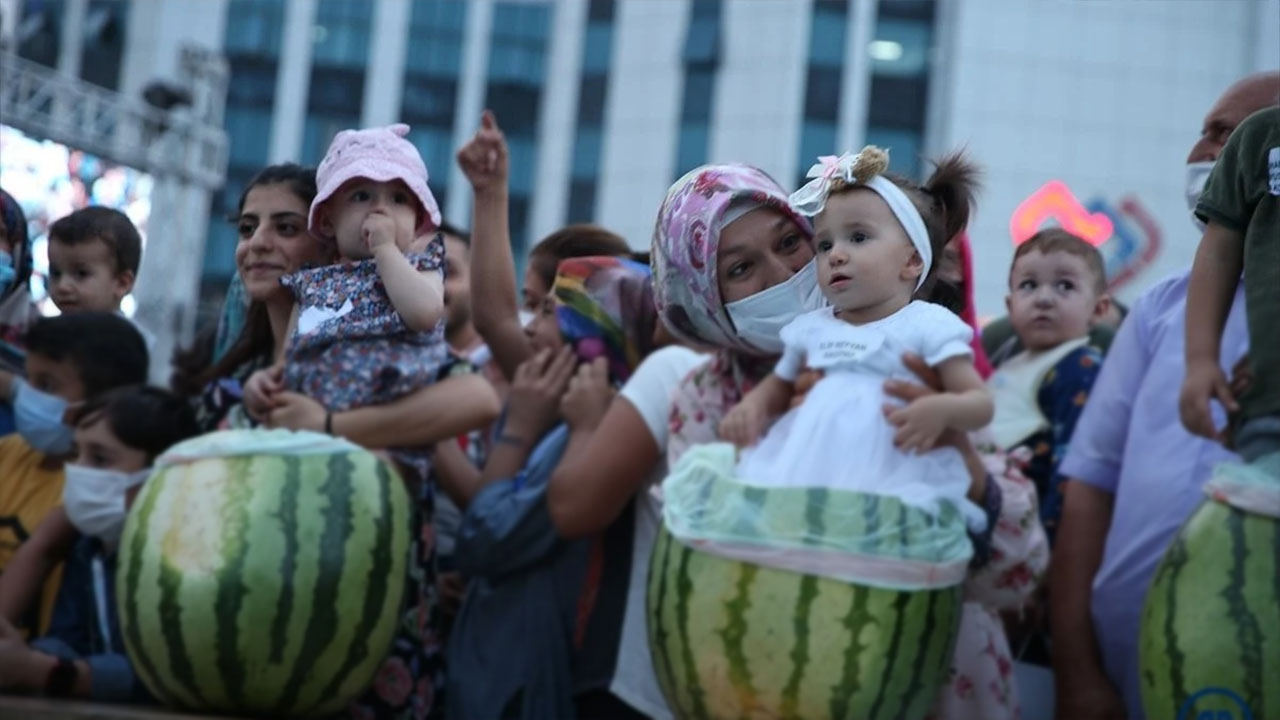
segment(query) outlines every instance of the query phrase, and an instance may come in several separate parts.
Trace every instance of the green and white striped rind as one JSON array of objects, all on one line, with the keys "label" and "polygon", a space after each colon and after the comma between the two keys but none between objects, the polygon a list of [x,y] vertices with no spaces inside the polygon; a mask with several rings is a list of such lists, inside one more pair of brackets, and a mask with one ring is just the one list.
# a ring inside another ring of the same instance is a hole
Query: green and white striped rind
[{"label": "green and white striped rind", "polygon": [[409,543],[410,501],[399,477],[369,452],[343,450],[330,454],[243,456],[202,459],[162,468],[149,479],[133,505],[121,540],[116,591],[126,649],[136,671],[155,696],[167,703],[188,708],[276,717],[325,714],[339,709],[367,687],[389,648],[402,600]]},{"label": "green and white striped rind", "polygon": [[1159,566],[1146,597],[1140,628],[1140,674],[1143,705],[1148,718],[1198,718],[1201,710],[1222,710],[1222,695],[1212,693],[1188,708],[1182,707],[1194,693],[1214,687],[1229,691],[1245,703],[1256,720],[1280,718],[1280,520],[1243,512],[1220,502],[1207,499],[1178,532]]},{"label": "green and white striped rind", "polygon": [[660,531],[652,557],[647,593],[650,646],[659,683],[676,717],[690,720],[756,718],[807,720],[918,720],[926,714],[948,674],[961,614],[961,588],[912,592],[878,589],[744,563],[691,549],[673,538],[664,526]]}]

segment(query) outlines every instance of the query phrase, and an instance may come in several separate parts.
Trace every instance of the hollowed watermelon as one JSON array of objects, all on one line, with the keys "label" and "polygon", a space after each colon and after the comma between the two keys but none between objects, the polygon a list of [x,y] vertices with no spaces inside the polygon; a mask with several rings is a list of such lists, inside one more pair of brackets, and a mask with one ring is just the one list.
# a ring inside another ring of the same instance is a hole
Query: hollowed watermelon
[{"label": "hollowed watermelon", "polygon": [[338,710],[367,687],[388,650],[402,600],[409,545],[409,498],[400,478],[375,456],[349,443],[326,436],[278,431],[233,431],[200,437],[174,448],[141,491],[132,508],[121,540],[116,591],[123,635],[134,668],[148,688],[165,703],[192,709],[275,717],[325,714]]},{"label": "hollowed watermelon", "polygon": [[653,550],[648,588],[648,628],[655,669],[667,701],[677,717],[695,719],[918,720],[927,713],[947,675],[961,616],[961,588],[897,592],[755,565],[695,550],[677,541],[663,527]]},{"label": "hollowed watermelon", "polygon": [[1280,520],[1242,511],[1222,502],[1207,499],[1176,535],[1157,571],[1146,597],[1140,628],[1140,674],[1143,705],[1148,718],[1250,717],[1256,720],[1280,719]]}]

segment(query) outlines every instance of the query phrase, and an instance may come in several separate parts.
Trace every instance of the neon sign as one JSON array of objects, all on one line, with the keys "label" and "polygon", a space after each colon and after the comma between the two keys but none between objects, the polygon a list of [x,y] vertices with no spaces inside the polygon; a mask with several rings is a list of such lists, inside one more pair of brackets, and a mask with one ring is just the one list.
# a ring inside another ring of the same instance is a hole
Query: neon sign
[{"label": "neon sign", "polygon": [[1048,224],[1054,224],[1082,238],[1099,249],[1106,267],[1109,288],[1113,290],[1126,283],[1154,261],[1161,249],[1161,236],[1158,226],[1134,196],[1125,196],[1115,206],[1099,197],[1082,204],[1063,182],[1055,180],[1047,183],[1019,204],[1011,217],[1010,228],[1013,245],[1018,246]]},{"label": "neon sign", "polygon": [[1099,247],[1111,237],[1114,229],[1110,218],[1104,213],[1090,213],[1076,198],[1063,182],[1055,180],[1047,183],[1022,202],[1014,211],[1010,228],[1015,246],[1020,244],[1040,230],[1047,221],[1054,221],[1057,225]]}]

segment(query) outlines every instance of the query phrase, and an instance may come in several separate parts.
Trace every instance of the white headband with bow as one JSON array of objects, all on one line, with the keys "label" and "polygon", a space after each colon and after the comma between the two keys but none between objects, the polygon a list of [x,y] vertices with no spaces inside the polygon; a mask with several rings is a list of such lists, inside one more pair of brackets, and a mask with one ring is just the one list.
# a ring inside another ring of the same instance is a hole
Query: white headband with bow
[{"label": "white headband with bow", "polygon": [[818,215],[824,208],[833,180],[838,178],[848,185],[861,185],[877,193],[887,204],[904,229],[923,262],[923,268],[916,285],[917,291],[928,275],[932,265],[932,249],[923,218],[909,198],[896,184],[880,175],[876,175],[864,183],[859,183],[853,172],[860,154],[846,153],[840,156],[823,156],[809,170],[806,177],[813,179],[789,197],[789,204],[797,213],[810,217]]}]

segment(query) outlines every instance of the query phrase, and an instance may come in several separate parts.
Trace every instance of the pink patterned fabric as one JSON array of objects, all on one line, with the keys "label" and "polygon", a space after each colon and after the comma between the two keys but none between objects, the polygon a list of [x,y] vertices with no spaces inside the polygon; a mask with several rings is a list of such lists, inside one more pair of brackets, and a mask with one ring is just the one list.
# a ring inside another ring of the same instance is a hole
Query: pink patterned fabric
[{"label": "pink patterned fabric", "polygon": [[991,559],[984,567],[971,573],[965,584],[965,601],[957,643],[953,656],[948,683],[941,689],[927,720],[1018,720],[1022,715],[1012,671],[1013,658],[999,613],[1003,611],[1017,611],[1029,603],[1043,579],[1049,565],[1049,544],[1040,521],[1034,484],[1019,469],[1024,459],[1007,455],[976,433],[973,440],[991,479],[999,484],[1003,497],[1002,507],[992,539]]},{"label": "pink patterned fabric", "polygon": [[317,193],[310,207],[308,226],[314,233],[317,221],[317,209],[345,183],[353,179],[362,178],[382,182],[401,180],[418,199],[422,215],[417,231],[420,235],[437,227],[442,223],[438,204],[428,186],[428,171],[420,154],[414,145],[405,139],[410,129],[406,124],[395,124],[387,127],[358,130],[345,130],[337,133],[317,170]]},{"label": "pink patterned fabric", "polygon": [[661,206],[654,233],[651,257],[656,302],[659,315],[668,329],[687,343],[719,350],[710,361],[686,378],[674,392],[667,459],[673,465],[688,447],[717,440],[716,429],[720,419],[753,384],[769,372],[776,358],[760,357],[755,349],[739,338],[720,298],[717,273],[717,254],[726,211],[736,199],[776,210],[792,220],[808,238],[812,238],[812,224],[789,207],[785,190],[765,172],[747,165],[707,165],[689,172],[672,186]]}]

